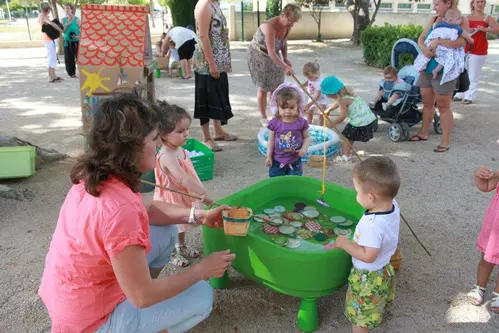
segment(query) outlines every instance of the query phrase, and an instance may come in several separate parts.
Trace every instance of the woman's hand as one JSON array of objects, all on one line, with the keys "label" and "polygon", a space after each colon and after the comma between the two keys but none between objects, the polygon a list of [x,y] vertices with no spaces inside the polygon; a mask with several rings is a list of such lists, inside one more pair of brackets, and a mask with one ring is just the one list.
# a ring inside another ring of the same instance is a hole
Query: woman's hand
[{"label": "woman's hand", "polygon": [[217,63],[210,63],[209,66],[209,72],[210,76],[211,76],[215,79],[219,79],[220,77],[220,73],[216,64]]},{"label": "woman's hand", "polygon": [[483,32],[487,32],[488,30],[489,29],[481,25],[476,28],[476,30]]},{"label": "woman's hand", "polygon": [[422,51],[425,57],[429,58],[433,58],[435,55],[435,50],[427,47],[423,47],[425,48],[422,48]]},{"label": "woman's hand", "polygon": [[285,59],[283,60],[285,64],[291,67],[292,67],[292,63],[287,59]]},{"label": "woman's hand", "polygon": [[236,257],[236,255],[230,253],[230,250],[227,250],[219,252],[215,252],[211,254],[207,257],[203,259],[200,263],[195,266],[200,273],[202,279],[214,278],[218,278],[222,277],[226,270],[229,268]]},{"label": "woman's hand", "polygon": [[294,75],[294,72],[291,66],[287,65],[284,68],[284,73],[289,76]]},{"label": "woman's hand", "polygon": [[204,219],[202,220],[202,224],[208,227],[213,228],[219,228],[223,227],[222,211],[228,209],[230,209],[230,207],[225,205],[221,205],[221,206],[211,209],[207,211],[204,211],[205,215]]}]

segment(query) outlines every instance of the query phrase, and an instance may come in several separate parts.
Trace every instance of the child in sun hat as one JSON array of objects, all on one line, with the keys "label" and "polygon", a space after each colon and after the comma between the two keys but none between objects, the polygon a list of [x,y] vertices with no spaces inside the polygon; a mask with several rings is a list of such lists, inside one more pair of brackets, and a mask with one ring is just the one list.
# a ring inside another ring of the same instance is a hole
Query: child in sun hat
[{"label": "child in sun hat", "polygon": [[343,122],[348,117],[348,123],[341,134],[348,140],[350,144],[343,147],[343,155],[338,156],[333,160],[337,163],[349,163],[352,159],[351,157],[353,145],[355,141],[367,142],[373,138],[373,131],[372,124],[377,118],[362,98],[356,95],[353,89],[346,87],[343,82],[334,76],[328,76],[321,82],[321,91],[329,98],[337,100],[337,102],[329,107],[326,111],[327,115],[333,110],[340,107],[340,116],[332,120],[332,124],[335,126]]},{"label": "child in sun hat", "polygon": [[283,83],[276,89],[272,95],[270,106],[271,111],[274,117],[268,124],[269,135],[267,147],[267,155],[265,163],[269,168],[269,176],[272,177],[290,175],[301,176],[303,172],[302,165],[302,159],[306,154],[311,141],[308,121],[302,117],[306,102],[306,96],[298,85],[294,83]]}]

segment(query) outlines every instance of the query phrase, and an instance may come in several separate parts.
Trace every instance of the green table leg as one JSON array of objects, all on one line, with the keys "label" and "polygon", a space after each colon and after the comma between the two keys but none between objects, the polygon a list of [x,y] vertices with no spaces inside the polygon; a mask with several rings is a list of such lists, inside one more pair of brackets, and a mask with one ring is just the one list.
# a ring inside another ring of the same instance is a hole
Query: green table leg
[{"label": "green table leg", "polygon": [[311,332],[316,331],[319,325],[318,320],[318,313],[317,300],[314,298],[303,298],[301,302],[300,307],[297,318],[297,325],[300,330],[304,332]]},{"label": "green table leg", "polygon": [[216,289],[223,289],[227,288],[229,284],[229,279],[228,274],[226,271],[223,276],[220,278],[211,278],[210,281],[211,285]]}]

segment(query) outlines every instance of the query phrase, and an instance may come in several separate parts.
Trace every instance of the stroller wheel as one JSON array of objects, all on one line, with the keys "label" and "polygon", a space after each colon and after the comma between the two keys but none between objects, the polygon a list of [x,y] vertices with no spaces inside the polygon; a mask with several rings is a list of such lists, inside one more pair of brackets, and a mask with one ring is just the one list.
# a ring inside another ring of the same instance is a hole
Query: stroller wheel
[{"label": "stroller wheel", "polygon": [[439,115],[435,113],[433,124],[433,127],[436,134],[442,134],[442,131],[440,119]]},{"label": "stroller wheel", "polygon": [[399,142],[403,140],[404,140],[405,135],[404,130],[401,125],[402,124],[396,123],[394,123],[389,127],[388,132],[388,136],[391,141],[395,142]]},{"label": "stroller wheel", "polygon": [[372,124],[372,128],[373,132],[377,132],[378,130],[378,123],[379,119],[377,116],[376,119]]},{"label": "stroller wheel", "polygon": [[407,141],[409,139],[410,133],[410,128],[408,124],[404,122],[400,122],[400,125],[402,129],[403,133],[403,138],[399,141]]}]

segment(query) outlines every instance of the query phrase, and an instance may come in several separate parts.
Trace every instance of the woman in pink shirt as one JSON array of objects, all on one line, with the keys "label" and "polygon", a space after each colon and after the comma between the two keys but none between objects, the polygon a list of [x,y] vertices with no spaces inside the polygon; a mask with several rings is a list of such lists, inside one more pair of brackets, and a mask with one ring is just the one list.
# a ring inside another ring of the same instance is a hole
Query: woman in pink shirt
[{"label": "woman in pink shirt", "polygon": [[138,191],[141,173],[154,168],[156,150],[160,145],[157,127],[158,106],[148,104],[135,95],[119,94],[103,101],[94,116],[93,124],[87,137],[90,150],[79,158],[71,173],[72,186],[61,209],[58,221],[47,256],[39,293],[52,320],[52,332],[70,333],[77,332],[162,332],[175,333],[184,332],[195,326],[210,315],[213,300],[212,289],[205,279],[222,276],[236,256],[226,251],[212,254],[199,263],[176,274],[161,278],[157,278],[169,259],[176,242],[177,224],[202,224],[212,227],[220,227],[222,207],[207,211],[179,207],[162,202],[154,202],[145,207]]}]

